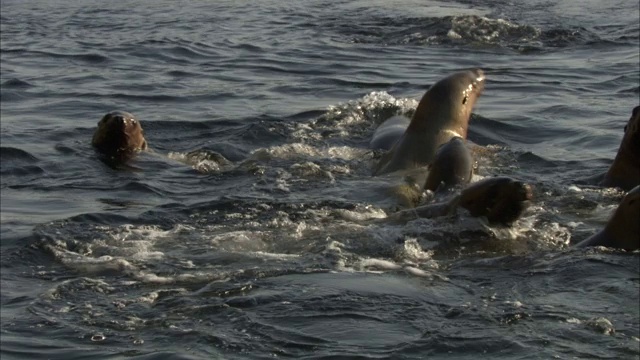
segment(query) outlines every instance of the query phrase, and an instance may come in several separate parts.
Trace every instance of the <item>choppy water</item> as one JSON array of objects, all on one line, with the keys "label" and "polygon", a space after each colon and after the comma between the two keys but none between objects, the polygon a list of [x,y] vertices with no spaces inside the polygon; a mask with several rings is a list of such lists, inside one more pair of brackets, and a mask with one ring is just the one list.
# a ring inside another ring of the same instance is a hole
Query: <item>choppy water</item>
[{"label": "choppy water", "polygon": [[[640,358],[639,254],[607,249],[569,249],[601,227],[624,194],[619,190],[575,185],[575,180],[603,173],[613,159],[632,108],[640,102],[639,10],[637,1],[426,2],[422,1],[238,1],[192,2],[1,1],[2,240],[1,358],[168,358],[456,358]],[[383,221],[394,205],[385,191],[391,179],[369,177],[373,155],[366,147],[376,125],[395,113],[411,114],[427,87],[450,73],[468,67],[483,67],[489,80],[472,116],[469,138],[480,145],[477,176],[509,175],[534,184],[535,203],[511,229],[494,228],[467,216],[395,224]],[[100,116],[114,108],[131,112],[140,117],[153,153],[144,153],[126,169],[113,170],[97,159],[89,141]],[[223,165],[208,157],[215,151],[233,162]]]}]

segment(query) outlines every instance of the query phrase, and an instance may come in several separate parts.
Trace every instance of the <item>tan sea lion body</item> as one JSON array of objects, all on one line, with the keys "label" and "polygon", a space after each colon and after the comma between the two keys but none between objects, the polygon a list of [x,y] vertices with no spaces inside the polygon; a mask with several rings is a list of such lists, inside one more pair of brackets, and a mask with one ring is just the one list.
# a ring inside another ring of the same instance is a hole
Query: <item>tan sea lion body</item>
[{"label": "tan sea lion body", "polygon": [[103,116],[98,125],[92,139],[92,145],[103,155],[109,160],[122,161],[128,160],[140,151],[147,149],[147,145],[140,122],[132,114],[122,111],[112,111]]},{"label": "tan sea lion body", "polygon": [[640,248],[640,185],[634,188],[626,194],[617,208],[603,229],[594,235],[576,245],[577,247],[600,246],[612,247],[630,250],[636,250]]},{"label": "tan sea lion body", "polygon": [[438,189],[447,189],[459,185],[464,185],[470,182],[473,172],[473,160],[470,151],[466,146],[463,138],[459,137],[453,137],[446,143],[440,146],[432,162],[429,166],[429,172],[424,187],[425,190],[435,191]]},{"label": "tan sea lion body", "polygon": [[[406,129],[389,150],[381,158],[374,168],[373,175],[378,175],[403,170],[407,170],[428,165],[432,160],[439,146],[447,142],[453,137],[466,138],[469,118],[474,104],[484,88],[485,77],[483,71],[479,69],[474,69],[455,73],[439,81],[430,88],[422,98],[411,120]],[[383,123],[381,127],[388,126]]]},{"label": "tan sea lion body", "polygon": [[624,129],[625,129],[623,137],[615,159],[605,175],[601,185],[611,187],[619,187],[627,191],[640,184],[640,106],[636,106],[632,111],[632,115]]}]

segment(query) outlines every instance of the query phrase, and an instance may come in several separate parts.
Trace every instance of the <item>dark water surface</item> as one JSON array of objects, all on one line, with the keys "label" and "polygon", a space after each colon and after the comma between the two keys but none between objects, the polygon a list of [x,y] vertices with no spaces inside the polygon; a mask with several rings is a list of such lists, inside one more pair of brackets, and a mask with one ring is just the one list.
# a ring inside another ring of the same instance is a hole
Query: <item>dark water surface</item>
[{"label": "dark water surface", "polygon": [[[640,357],[640,255],[609,249],[573,249],[568,247],[601,229],[624,192],[575,184],[577,180],[603,173],[613,159],[632,108],[640,102],[640,11],[637,1],[462,1],[458,2],[392,1],[250,1],[183,2],[1,1],[1,280],[1,359],[137,358],[142,359],[276,358],[495,358],[516,359],[587,358],[636,359]],[[374,155],[366,148],[376,125],[395,114],[411,114],[424,91],[443,76],[467,67],[483,67],[488,80],[471,119],[469,138],[479,145],[477,178],[505,174],[533,184],[535,203],[511,229],[497,228],[467,216],[394,224],[383,220],[395,208],[386,191],[392,178],[369,176]],[[152,152],[142,154],[126,168],[112,169],[97,159],[89,141],[103,113],[116,109],[132,112],[141,120]],[[214,153],[220,153],[232,163],[217,162]]]}]

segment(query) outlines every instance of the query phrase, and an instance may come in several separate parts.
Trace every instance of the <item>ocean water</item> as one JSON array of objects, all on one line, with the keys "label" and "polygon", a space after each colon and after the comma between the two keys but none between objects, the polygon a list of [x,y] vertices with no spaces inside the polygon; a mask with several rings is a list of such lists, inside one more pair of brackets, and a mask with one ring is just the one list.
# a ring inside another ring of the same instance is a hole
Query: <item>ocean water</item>
[{"label": "ocean water", "polygon": [[[0,13],[1,157],[1,359],[214,359],[306,358],[311,359],[459,359],[640,358],[640,253],[601,248],[575,249],[570,246],[600,230],[625,193],[619,190],[586,185],[581,180],[604,173],[615,155],[632,108],[640,103],[640,9],[637,1],[473,1],[443,2],[410,0],[143,2],[2,0]],[[393,223],[386,217],[398,208],[387,191],[396,178],[370,176],[375,154],[366,147],[377,125],[394,114],[411,114],[429,86],[452,72],[472,67],[484,68],[488,81],[470,120],[469,139],[476,144],[476,179],[505,174],[533,185],[534,203],[511,228],[494,227],[467,215]],[[141,120],[150,149],[123,168],[113,169],[99,160],[89,142],[100,118],[110,110],[130,111]]]}]

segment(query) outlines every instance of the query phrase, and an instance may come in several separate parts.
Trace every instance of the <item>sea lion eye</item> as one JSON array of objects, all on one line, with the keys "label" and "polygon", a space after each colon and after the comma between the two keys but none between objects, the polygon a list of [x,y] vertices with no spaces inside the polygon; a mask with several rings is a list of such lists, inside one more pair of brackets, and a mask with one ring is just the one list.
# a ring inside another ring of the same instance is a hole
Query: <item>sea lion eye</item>
[{"label": "sea lion eye", "polygon": [[466,104],[468,100],[468,96],[465,96],[462,101],[463,106],[464,105]]}]

